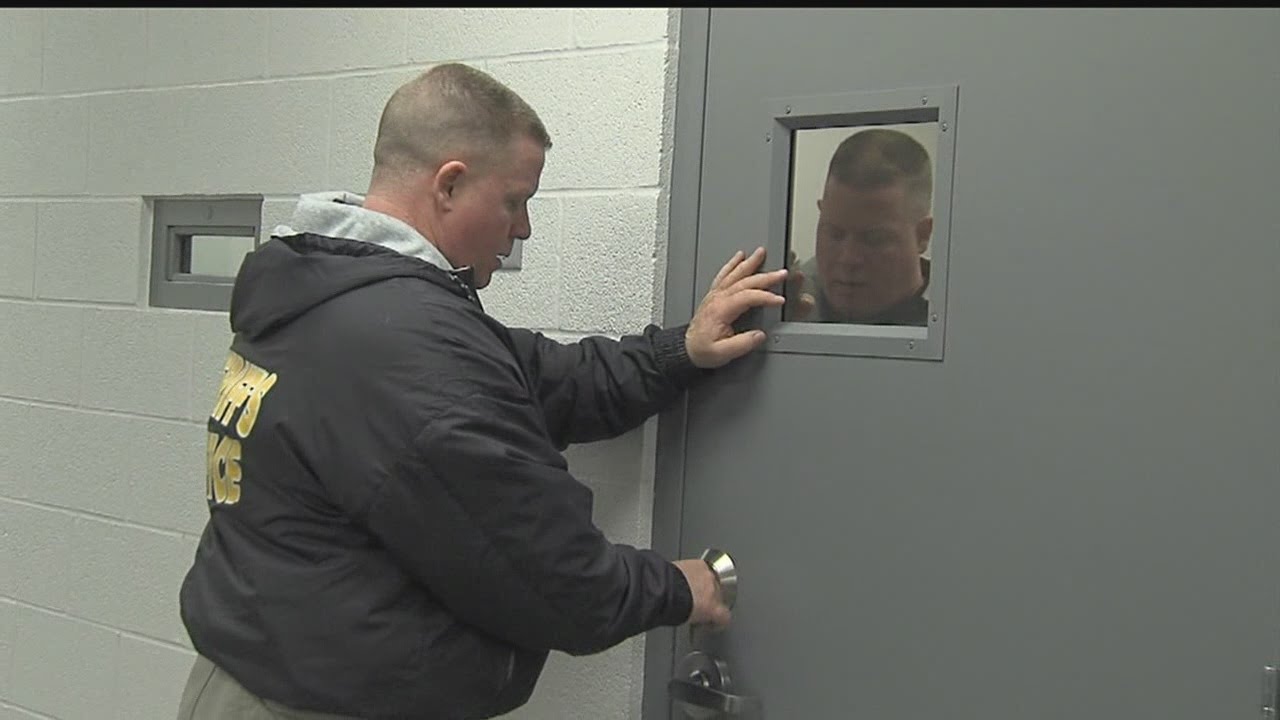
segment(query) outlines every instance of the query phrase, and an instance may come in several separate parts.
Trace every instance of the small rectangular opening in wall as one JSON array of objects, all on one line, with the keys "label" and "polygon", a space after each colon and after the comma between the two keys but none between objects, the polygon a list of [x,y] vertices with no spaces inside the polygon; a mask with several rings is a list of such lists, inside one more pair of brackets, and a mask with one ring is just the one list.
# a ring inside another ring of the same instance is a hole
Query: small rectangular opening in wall
[{"label": "small rectangular opening in wall", "polygon": [[176,247],[176,266],[169,275],[170,279],[182,276],[189,276],[216,279],[234,278],[245,255],[256,247],[256,232],[254,227],[230,227],[226,228],[210,227],[174,227],[169,230],[171,241]]},{"label": "small rectangular opening in wall", "polygon": [[229,197],[189,197],[149,198],[153,211],[153,224],[149,299],[151,306],[225,311],[229,309],[231,292],[236,275],[246,255],[258,247],[262,197]]}]

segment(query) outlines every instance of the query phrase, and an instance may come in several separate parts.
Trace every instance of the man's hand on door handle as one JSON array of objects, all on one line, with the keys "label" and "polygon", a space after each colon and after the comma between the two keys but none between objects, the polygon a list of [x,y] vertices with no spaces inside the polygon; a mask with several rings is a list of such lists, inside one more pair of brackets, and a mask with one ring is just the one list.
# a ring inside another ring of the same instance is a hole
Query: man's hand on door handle
[{"label": "man's hand on door handle", "polygon": [[691,625],[711,625],[718,629],[722,629],[728,626],[731,620],[731,612],[724,602],[719,581],[715,573],[703,559],[686,559],[673,562],[684,575],[690,587],[693,598],[693,608],[687,623]]}]

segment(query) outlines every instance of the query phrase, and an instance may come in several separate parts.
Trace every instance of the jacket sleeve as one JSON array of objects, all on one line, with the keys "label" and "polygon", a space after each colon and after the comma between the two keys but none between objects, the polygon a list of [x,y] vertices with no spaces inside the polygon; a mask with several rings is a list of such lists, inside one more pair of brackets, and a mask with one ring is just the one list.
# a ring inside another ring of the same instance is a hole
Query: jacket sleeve
[{"label": "jacket sleeve", "polygon": [[536,408],[528,398],[502,398],[476,393],[452,403],[418,435],[412,453],[385,482],[369,508],[368,525],[405,568],[458,618],[514,645],[581,655],[599,652],[656,626],[682,624],[693,610],[690,589],[679,569],[651,551],[610,543],[591,522],[592,491],[569,475],[562,457],[537,429]]},{"label": "jacket sleeve", "polygon": [[[414,363],[395,362],[396,371],[385,379],[394,389],[396,405],[420,410],[403,415],[413,426],[401,436],[390,427],[378,435],[404,437],[398,448],[386,456],[369,458],[382,469],[363,513],[363,521],[402,568],[457,618],[515,646],[577,654],[597,653],[652,628],[685,623],[693,609],[690,589],[680,569],[653,551],[610,542],[592,522],[592,491],[570,475],[566,461],[545,430],[542,412],[506,343],[488,329],[460,315],[434,317],[428,328],[395,356],[416,358]],[[613,356],[596,372],[660,374],[655,367]]]},{"label": "jacket sleeve", "polygon": [[532,385],[533,392],[544,414],[548,430],[555,445],[562,450],[571,443],[589,442],[616,437],[638,426],[670,403],[695,380],[707,373],[690,363],[685,347],[685,326],[663,329],[650,325],[641,334],[625,336],[618,340],[595,336],[567,344],[557,342],[539,333],[518,329],[510,330],[517,355]]}]

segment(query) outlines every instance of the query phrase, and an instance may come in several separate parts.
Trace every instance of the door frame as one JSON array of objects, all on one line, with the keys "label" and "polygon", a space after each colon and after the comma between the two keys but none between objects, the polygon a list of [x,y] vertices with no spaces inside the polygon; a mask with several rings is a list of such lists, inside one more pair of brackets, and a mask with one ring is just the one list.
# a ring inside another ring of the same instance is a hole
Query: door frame
[{"label": "door frame", "polygon": [[[673,321],[686,322],[695,310],[698,297],[696,282],[697,238],[699,229],[705,101],[710,25],[710,8],[680,8],[678,19],[677,64],[671,180],[668,211],[667,253],[662,321],[665,326]],[[682,395],[678,402],[658,415],[652,517],[651,548],[666,557],[677,558],[680,551],[684,482],[687,407],[687,395]],[[666,686],[675,666],[676,628],[668,627],[650,631],[645,638],[641,715],[646,720],[669,720],[670,702]]]}]

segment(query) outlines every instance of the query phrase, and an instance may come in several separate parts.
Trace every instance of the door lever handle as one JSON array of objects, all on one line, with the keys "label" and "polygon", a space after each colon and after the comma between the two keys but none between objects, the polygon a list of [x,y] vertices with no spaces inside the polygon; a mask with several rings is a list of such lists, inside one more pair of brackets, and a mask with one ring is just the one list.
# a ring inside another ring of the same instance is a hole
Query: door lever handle
[{"label": "door lever handle", "polygon": [[673,678],[668,685],[669,695],[675,700],[683,704],[722,715],[740,715],[759,708],[760,704],[757,698],[732,694],[711,688],[692,679],[688,680]]},{"label": "door lever handle", "polygon": [[706,720],[728,716],[754,715],[763,707],[758,697],[732,694],[733,686],[726,663],[702,651],[694,651],[686,656],[675,668],[675,677],[668,682],[668,691],[671,699],[683,705],[687,716],[696,720]]}]

